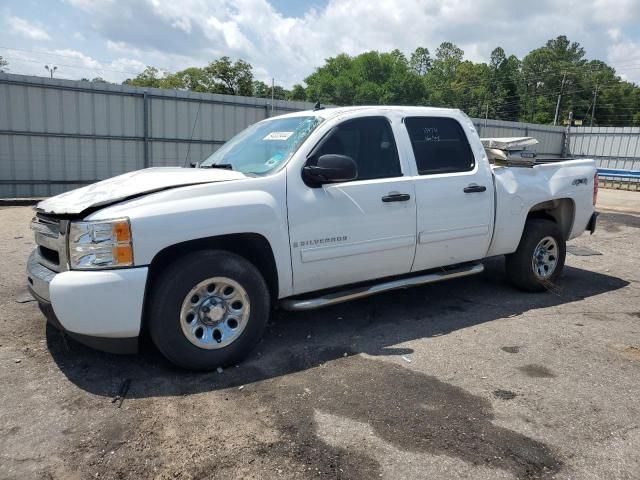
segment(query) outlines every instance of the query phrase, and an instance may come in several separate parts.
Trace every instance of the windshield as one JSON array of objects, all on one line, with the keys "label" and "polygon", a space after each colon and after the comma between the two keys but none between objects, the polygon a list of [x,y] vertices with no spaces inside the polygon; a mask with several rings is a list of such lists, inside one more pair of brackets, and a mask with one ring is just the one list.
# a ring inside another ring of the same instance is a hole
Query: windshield
[{"label": "windshield", "polygon": [[200,164],[201,168],[213,165],[230,165],[233,170],[248,174],[265,174],[277,168],[288,160],[298,147],[323,120],[320,116],[297,116],[277,119],[252,125],[235,136]]}]

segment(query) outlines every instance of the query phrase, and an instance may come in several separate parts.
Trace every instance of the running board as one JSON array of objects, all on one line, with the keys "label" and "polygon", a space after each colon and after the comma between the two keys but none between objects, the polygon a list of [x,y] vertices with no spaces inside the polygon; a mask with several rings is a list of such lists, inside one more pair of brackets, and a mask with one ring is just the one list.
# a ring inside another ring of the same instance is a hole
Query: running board
[{"label": "running board", "polygon": [[334,292],[315,298],[307,298],[303,299],[295,298],[290,298],[282,300],[280,306],[286,310],[300,311],[320,308],[393,290],[401,289],[463,277],[480,273],[484,271],[484,266],[481,264],[473,264],[448,270],[443,270],[411,277],[402,278],[356,288],[349,290]]}]

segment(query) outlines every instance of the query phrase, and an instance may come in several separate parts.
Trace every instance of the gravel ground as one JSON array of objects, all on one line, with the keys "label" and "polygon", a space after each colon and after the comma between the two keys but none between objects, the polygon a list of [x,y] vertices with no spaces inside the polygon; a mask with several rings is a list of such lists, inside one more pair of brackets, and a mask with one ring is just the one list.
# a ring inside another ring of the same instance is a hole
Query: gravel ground
[{"label": "gravel ground", "polygon": [[[571,241],[572,245],[589,247],[603,254],[596,256],[568,256],[565,274],[553,292],[525,295],[506,284],[501,258],[486,262],[487,270],[479,276],[386,294],[309,313],[274,313],[265,339],[247,361],[222,373],[194,374],[173,368],[147,343],[138,356],[115,356],[86,349],[45,324],[35,302],[26,301],[24,263],[33,245],[27,223],[32,214],[30,207],[0,208],[0,367],[0,479],[171,478],[331,478],[346,479],[505,478],[640,479],[640,216],[623,213],[603,213],[597,233]],[[131,386],[121,406],[111,401],[127,378]]]}]

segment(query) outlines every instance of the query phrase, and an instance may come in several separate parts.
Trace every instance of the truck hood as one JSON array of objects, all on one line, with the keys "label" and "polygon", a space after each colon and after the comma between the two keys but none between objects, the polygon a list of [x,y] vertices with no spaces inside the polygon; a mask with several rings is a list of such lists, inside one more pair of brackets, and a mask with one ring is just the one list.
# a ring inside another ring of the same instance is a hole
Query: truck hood
[{"label": "truck hood", "polygon": [[151,168],[131,172],[108,179],[46,199],[37,205],[36,210],[45,213],[55,214],[76,215],[86,210],[113,204],[124,200],[167,189],[191,185],[243,179],[247,177],[242,173],[225,169],[165,167]]}]

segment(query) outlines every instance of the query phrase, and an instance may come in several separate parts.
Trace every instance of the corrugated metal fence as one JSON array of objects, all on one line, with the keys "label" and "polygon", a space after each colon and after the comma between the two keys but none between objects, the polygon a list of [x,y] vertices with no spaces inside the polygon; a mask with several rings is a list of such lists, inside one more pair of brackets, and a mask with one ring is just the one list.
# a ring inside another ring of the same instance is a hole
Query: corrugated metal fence
[{"label": "corrugated metal fence", "polygon": [[[205,158],[232,136],[246,126],[270,116],[311,108],[313,104],[307,102],[275,101],[272,113],[270,99],[209,94],[170,90],[147,89],[118,85],[89,83],[0,73],[0,197],[48,196],[129,171],[150,166],[180,165]],[[535,150],[542,156],[560,156],[564,142],[564,128],[550,126],[493,120],[472,119],[482,137],[535,136],[540,142]]]},{"label": "corrugated metal fence", "polygon": [[564,127],[496,120],[487,120],[485,125],[485,120],[473,118],[473,122],[480,136],[485,138],[498,137],[516,137],[529,136],[534,137],[541,143],[530,149],[537,152],[538,156],[545,157],[558,157],[562,155],[565,133]]},{"label": "corrugated metal fence", "polygon": [[[569,136],[570,150],[571,154],[576,156],[594,158],[599,168],[618,169],[640,171],[640,127],[572,127]],[[625,182],[638,187],[638,178],[621,180],[617,178],[615,182]],[[607,180],[614,183],[614,179],[601,174],[601,180]]]},{"label": "corrugated metal fence", "polygon": [[270,99],[141,88],[25,76],[0,73],[0,197],[48,196],[129,171],[151,166],[182,165],[189,159],[200,160],[208,156],[233,135],[247,126],[270,116],[311,108],[312,104],[304,102],[276,101],[272,112]]}]

